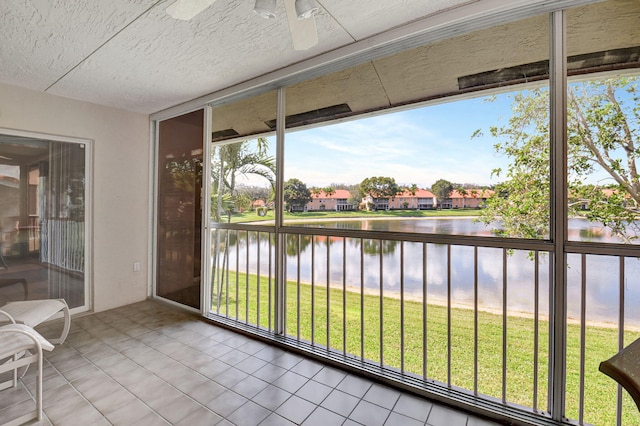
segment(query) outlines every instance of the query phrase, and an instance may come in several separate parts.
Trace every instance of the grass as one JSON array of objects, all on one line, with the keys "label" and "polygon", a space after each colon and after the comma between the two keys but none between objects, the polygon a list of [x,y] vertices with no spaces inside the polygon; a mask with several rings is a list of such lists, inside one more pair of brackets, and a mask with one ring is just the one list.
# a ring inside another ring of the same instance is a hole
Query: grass
[{"label": "grass", "polygon": [[[447,383],[469,390],[474,390],[474,310],[451,308],[451,371],[448,366],[448,312],[445,306],[426,304],[426,323],[422,302],[404,301],[404,336],[400,336],[401,304],[398,298],[368,294],[334,288],[288,281],[286,285],[286,332],[289,336],[373,361],[397,369],[404,367],[405,372]],[[507,320],[506,397],[507,402],[533,407],[535,397],[539,409],[547,410],[548,321],[539,321],[538,376],[537,395],[534,395],[534,319],[510,316]],[[617,329],[588,325],[586,334],[584,422],[599,425],[615,424],[616,388],[615,382],[598,371],[599,362],[612,356],[617,350]],[[257,284],[257,276],[228,271],[228,285],[223,285],[220,314],[251,324],[266,328],[273,325],[273,309],[269,310],[269,297],[273,301],[274,287],[264,275]],[[503,340],[503,316],[485,312],[478,312],[478,342],[477,391],[482,394],[502,400]],[[580,329],[579,325],[568,325],[566,416],[577,420],[579,403]],[[631,398],[624,392],[622,425],[640,424],[640,416]],[[624,339],[628,343],[640,337],[640,333],[627,332]],[[425,348],[423,330],[425,322],[427,327]],[[404,351],[400,350],[403,339]]]},{"label": "grass", "polygon": [[[318,211],[293,213],[285,212],[283,216],[284,221],[312,219],[324,219],[328,220],[339,219],[375,218],[432,217],[455,216],[457,217],[478,216],[480,210],[476,209],[446,209],[444,210],[400,210],[378,211]],[[275,218],[275,210],[269,210],[266,216],[260,216],[254,211],[249,211],[240,213],[236,213],[231,216],[231,223],[239,223],[265,221],[273,221]]]}]

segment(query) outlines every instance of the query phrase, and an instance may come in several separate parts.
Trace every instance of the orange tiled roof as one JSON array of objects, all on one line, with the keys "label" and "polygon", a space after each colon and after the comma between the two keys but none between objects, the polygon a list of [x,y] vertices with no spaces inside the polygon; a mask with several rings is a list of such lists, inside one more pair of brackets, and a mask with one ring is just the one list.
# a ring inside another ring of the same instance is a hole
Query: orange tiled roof
[{"label": "orange tiled roof", "polygon": [[415,191],[415,195],[410,192],[412,191],[406,190],[400,192],[395,196],[397,197],[407,197],[428,198],[434,198],[435,196],[432,192],[424,189],[419,189]]},{"label": "orange tiled roof", "polygon": [[487,189],[483,190],[483,189],[470,189],[466,191],[466,195],[463,197],[458,190],[453,190],[450,194],[448,198],[465,198],[469,199],[476,198],[488,198],[494,195],[495,191]]},{"label": "orange tiled roof", "polygon": [[327,195],[324,191],[320,191],[319,193],[315,194],[312,193],[312,198],[317,199],[347,199],[351,197],[351,193],[347,190],[340,189],[336,189],[331,195]]}]

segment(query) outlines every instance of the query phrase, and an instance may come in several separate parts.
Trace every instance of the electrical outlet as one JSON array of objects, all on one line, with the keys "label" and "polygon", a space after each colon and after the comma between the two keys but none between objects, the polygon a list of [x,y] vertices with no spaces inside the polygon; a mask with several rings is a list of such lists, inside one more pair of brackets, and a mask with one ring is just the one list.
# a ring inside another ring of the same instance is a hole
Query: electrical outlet
[{"label": "electrical outlet", "polygon": [[139,272],[141,269],[141,262],[137,261],[133,263],[133,271],[135,272]]}]

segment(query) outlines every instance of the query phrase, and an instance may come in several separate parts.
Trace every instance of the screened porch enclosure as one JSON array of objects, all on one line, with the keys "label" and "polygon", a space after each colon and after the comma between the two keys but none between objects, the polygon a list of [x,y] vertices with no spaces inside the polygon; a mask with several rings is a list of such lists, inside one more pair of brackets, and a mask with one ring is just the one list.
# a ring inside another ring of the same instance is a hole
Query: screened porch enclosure
[{"label": "screened porch enclosure", "polygon": [[[202,223],[195,223],[203,241],[201,263],[185,262],[184,286],[202,277],[199,293],[201,313],[210,319],[416,393],[497,420],[519,424],[637,424],[640,416],[631,398],[617,384],[597,370],[600,363],[640,336],[640,317],[634,308],[640,300],[638,229],[635,161],[638,120],[638,4],[612,0],[545,14],[507,19],[447,36],[435,31],[423,40],[320,71],[306,78],[293,77],[257,94],[228,97],[205,106],[201,124],[204,129]],[[343,208],[330,208],[338,197]]]}]

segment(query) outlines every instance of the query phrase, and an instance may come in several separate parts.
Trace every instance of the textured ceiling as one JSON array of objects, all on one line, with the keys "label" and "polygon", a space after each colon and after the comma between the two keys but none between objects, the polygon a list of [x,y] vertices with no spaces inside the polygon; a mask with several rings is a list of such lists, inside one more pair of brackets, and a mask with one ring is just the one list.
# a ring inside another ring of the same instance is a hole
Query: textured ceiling
[{"label": "textured ceiling", "polygon": [[[549,20],[547,15],[542,14],[461,34],[378,58],[312,78],[307,78],[287,86],[285,108],[287,128],[310,125],[331,120],[339,120],[365,113],[374,113],[392,107],[404,107],[425,101],[442,101],[454,95],[481,96],[500,91],[510,91],[547,84],[549,60]],[[572,80],[595,72],[600,76],[625,70],[637,75],[640,65],[640,28],[637,24],[640,14],[640,2],[627,0],[611,0],[570,9],[567,13],[567,45],[569,76]],[[277,96],[275,91],[216,105],[213,111],[212,128],[215,140],[231,139],[273,132],[276,115]]]},{"label": "textured ceiling", "polygon": [[423,17],[473,1],[465,0],[318,0],[322,11],[316,16],[319,44],[306,51],[293,50],[282,0],[278,1],[277,19],[264,20],[253,13],[253,0],[219,0],[190,21],[173,20],[164,11],[174,0],[1,0],[0,5],[0,82],[62,96],[139,112],[152,113],[356,42]]}]

